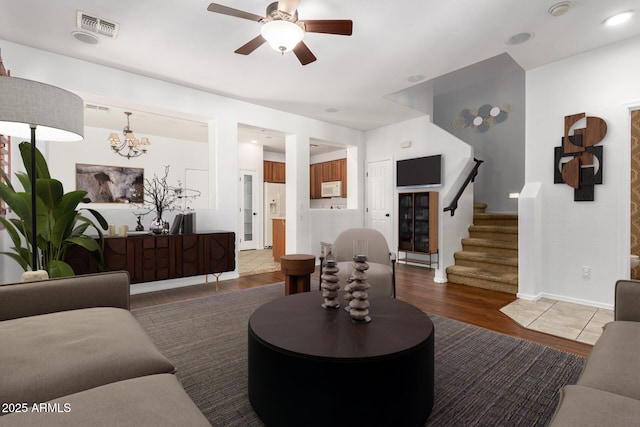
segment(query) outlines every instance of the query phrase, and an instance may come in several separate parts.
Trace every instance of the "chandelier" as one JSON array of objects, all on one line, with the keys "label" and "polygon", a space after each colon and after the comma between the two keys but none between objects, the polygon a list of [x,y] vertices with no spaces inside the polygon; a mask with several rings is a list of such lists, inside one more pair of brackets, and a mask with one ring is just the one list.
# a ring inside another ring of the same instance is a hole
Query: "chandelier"
[{"label": "chandelier", "polygon": [[110,133],[108,140],[109,140],[112,149],[118,154],[128,159],[132,157],[137,157],[146,153],[150,142],[148,138],[144,137],[139,140],[134,135],[129,123],[129,117],[133,114],[130,112],[123,113],[127,116],[127,125],[123,128],[124,141],[121,141],[117,133]]}]

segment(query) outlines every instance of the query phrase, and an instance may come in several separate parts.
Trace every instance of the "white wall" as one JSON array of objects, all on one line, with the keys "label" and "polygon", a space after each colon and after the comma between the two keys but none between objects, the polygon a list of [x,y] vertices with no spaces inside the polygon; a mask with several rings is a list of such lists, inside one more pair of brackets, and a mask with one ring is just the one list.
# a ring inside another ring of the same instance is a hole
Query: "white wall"
[{"label": "white wall", "polygon": [[[637,73],[640,68],[640,37],[632,39],[551,64],[528,72],[526,88],[526,185],[540,185],[536,193],[540,200],[541,209],[536,213],[536,203],[527,203],[528,212],[519,211],[527,216],[530,224],[540,224],[542,232],[538,239],[520,240],[520,249],[533,253],[541,252],[541,258],[521,261],[535,263],[534,271],[537,282],[520,280],[528,285],[519,291],[527,297],[545,296],[599,306],[611,307],[614,300],[614,284],[617,279],[629,278],[630,219],[630,122],[629,103],[640,104],[640,80]],[[608,123],[608,134],[602,142],[604,153],[603,184],[595,186],[595,202],[573,202],[573,189],[566,185],[553,183],[554,147],[559,146],[564,127],[564,116],[583,112],[602,118]],[[582,278],[582,266],[591,267],[591,279]],[[521,268],[520,277],[526,272]]]},{"label": "white wall", "polygon": [[[362,132],[228,98],[55,54],[1,40],[4,61],[11,69],[13,76],[35,80],[58,86],[80,94],[90,94],[102,100],[106,106],[112,101],[116,106],[134,102],[137,110],[153,113],[155,109],[175,112],[182,117],[195,117],[209,124],[208,164],[211,190],[210,209],[198,216],[198,228],[229,230],[237,233],[238,192],[237,185],[229,185],[231,178],[235,183],[238,173],[238,123],[283,131],[290,135],[302,135],[299,139],[308,143],[310,137],[362,148],[364,139]],[[11,270],[6,266],[16,263],[6,257],[0,257],[0,281],[9,282],[20,279],[20,272]],[[309,228],[308,224],[297,228],[292,249],[311,247]],[[56,147],[60,156],[75,157],[75,152],[62,144]],[[0,246],[4,249],[9,243],[4,230],[0,236]],[[179,152],[187,165],[194,161],[188,152]],[[303,216],[308,210],[308,180],[305,184],[307,190],[306,207],[303,200]],[[71,188],[74,182],[64,182],[65,187]],[[304,166],[308,173],[308,152]],[[202,278],[194,278],[194,283],[201,282]],[[154,158],[153,150],[147,156]],[[289,158],[287,152],[287,168],[289,168]],[[293,206],[298,206],[297,199]]]},{"label": "white wall", "polygon": [[326,162],[336,160],[347,158],[347,146],[343,149],[326,153],[311,155],[309,164],[313,164]]},{"label": "white wall", "polygon": [[[461,249],[461,238],[468,236],[467,228],[473,221],[473,185],[469,186],[461,199],[454,217],[441,211],[450,203],[460,187],[460,181],[465,179],[461,175],[468,171],[469,164],[474,154],[470,146],[437,126],[431,123],[429,116],[418,118],[366,132],[367,147],[365,163],[376,161],[391,159],[394,165],[394,178],[395,176],[395,161],[405,159],[439,154],[443,156],[443,186],[429,190],[439,192],[439,251],[440,261],[435,277],[436,281],[446,282],[446,267],[453,264],[453,253]],[[398,248],[397,232],[398,228],[398,191],[394,195],[392,220],[394,233],[394,242],[389,242],[390,248]],[[413,142],[409,148],[400,148],[400,144],[406,141]]]},{"label": "white wall", "polygon": [[283,153],[270,152],[268,151],[263,151],[263,156],[264,160],[269,161],[280,162],[284,163],[286,158],[285,154]]}]

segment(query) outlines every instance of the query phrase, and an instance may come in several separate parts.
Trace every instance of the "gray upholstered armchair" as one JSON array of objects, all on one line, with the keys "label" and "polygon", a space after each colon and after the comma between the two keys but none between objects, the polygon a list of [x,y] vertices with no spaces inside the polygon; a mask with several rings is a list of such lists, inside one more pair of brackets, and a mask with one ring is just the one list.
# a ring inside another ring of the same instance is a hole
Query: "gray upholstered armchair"
[{"label": "gray upholstered armchair", "polygon": [[[353,242],[356,240],[364,240],[368,241],[368,253],[367,255],[369,267],[367,271],[368,277],[368,281],[371,286],[368,292],[375,295],[396,296],[395,280],[395,267],[396,255],[390,251],[386,240],[382,234],[376,230],[362,228],[346,229],[338,235],[334,243],[332,244],[335,258],[338,263],[339,271],[338,276],[343,290],[352,271],[351,265],[353,257]],[[321,257],[321,273],[322,269],[323,257]],[[321,245],[325,246],[328,244],[324,243]]]}]

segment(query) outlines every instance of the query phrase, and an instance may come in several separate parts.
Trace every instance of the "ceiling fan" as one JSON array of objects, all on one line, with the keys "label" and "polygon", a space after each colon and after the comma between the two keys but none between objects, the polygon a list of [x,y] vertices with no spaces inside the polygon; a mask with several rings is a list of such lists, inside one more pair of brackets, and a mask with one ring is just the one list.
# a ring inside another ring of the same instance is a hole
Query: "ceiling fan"
[{"label": "ceiling fan", "polygon": [[235,51],[235,53],[246,55],[250,54],[267,41],[273,48],[283,54],[292,50],[302,65],[307,65],[317,59],[307,46],[302,40],[305,32],[320,33],[351,36],[353,24],[351,20],[298,20],[298,14],[297,10],[300,0],[281,0],[271,3],[267,8],[265,17],[214,3],[210,4],[207,9],[209,11],[259,22],[264,24],[259,35]]}]

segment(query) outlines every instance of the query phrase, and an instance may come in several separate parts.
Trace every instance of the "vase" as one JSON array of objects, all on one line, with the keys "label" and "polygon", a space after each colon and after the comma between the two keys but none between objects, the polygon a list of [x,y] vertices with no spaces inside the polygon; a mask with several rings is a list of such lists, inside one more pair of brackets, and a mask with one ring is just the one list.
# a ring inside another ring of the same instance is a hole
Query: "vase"
[{"label": "vase", "polygon": [[151,232],[155,234],[162,234],[163,232],[164,226],[164,222],[162,218],[161,217],[157,217],[151,222],[150,227],[149,226]]}]

